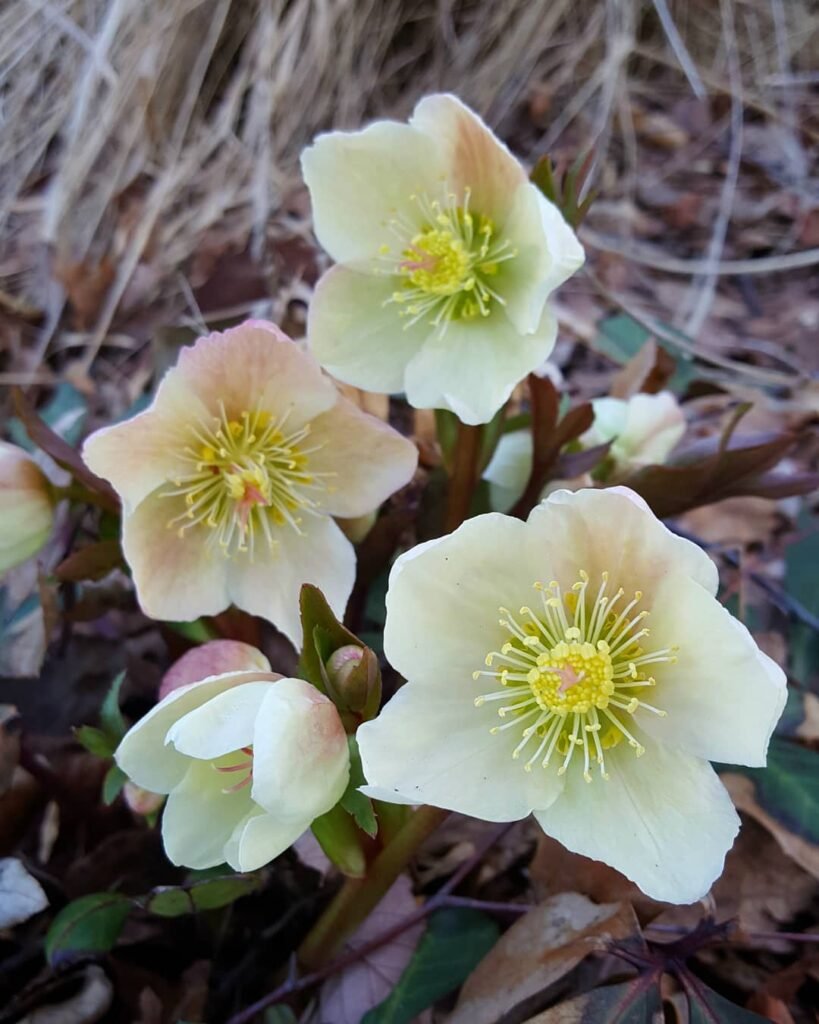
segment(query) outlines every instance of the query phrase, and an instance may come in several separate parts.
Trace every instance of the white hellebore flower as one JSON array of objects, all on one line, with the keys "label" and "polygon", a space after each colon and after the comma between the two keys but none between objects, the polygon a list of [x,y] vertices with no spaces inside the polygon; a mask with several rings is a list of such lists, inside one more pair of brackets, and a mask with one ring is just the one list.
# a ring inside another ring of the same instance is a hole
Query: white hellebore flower
[{"label": "white hellebore flower", "polygon": [[593,424],[581,439],[586,448],[612,441],[609,451],[616,474],[648,464],[662,464],[682,437],[686,428],[685,416],[674,395],[668,391],[655,394],[638,393],[626,400],[610,397],[597,398],[592,401],[594,416]]},{"label": "white hellebore flower", "polygon": [[454,534],[416,547],[395,562],[388,591],[384,650],[393,666],[409,680],[375,720],[364,724],[357,733],[369,795],[396,802],[426,803],[494,821],[517,820],[533,812],[544,831],[573,851],[611,864],[655,899],[684,903],[703,897],[719,874],[740,822],[709,760],[763,766],[770,736],[784,706],[785,675],[715,598],[719,574],[703,550],[671,533],[627,488],[554,493],[524,522],[492,512],[467,521]]},{"label": "white hellebore flower", "polygon": [[476,115],[452,95],[433,95],[419,101],[408,124],[381,120],[356,133],[334,132],[319,137],[302,155],[303,175],[310,191],[316,236],[337,264],[320,279],[309,310],[308,341],[321,364],[337,378],[361,388],[381,392],[404,391],[415,408],[449,408],[468,424],[488,422],[509,396],[513,387],[549,355],[556,339],[556,319],[547,307],[548,296],[583,264],[583,249],[560,213],[528,179],[522,166]]},{"label": "white hellebore flower", "polygon": [[180,352],[177,364],[163,378],[151,408],[125,422],[96,431],[85,443],[82,456],[94,472],[110,481],[123,500],[123,548],[143,611],[156,619],[187,620],[223,611],[230,604],[269,620],[297,644],[301,636],[298,600],[303,582],[319,585],[336,614],[342,614],[356,573],[353,547],[332,517],[357,517],[372,511],[412,477],[418,457],[414,445],[381,421],[364,413],[341,395],[312,358],[269,322],[249,321],[235,328],[205,337]]},{"label": "white hellebore flower", "polygon": [[312,685],[300,679],[279,677],[259,652],[246,647],[247,654],[232,657],[237,668],[184,685],[178,685],[126,734],[115,754],[117,763],[134,784],[155,794],[169,794],[162,816],[162,834],[167,855],[173,863],[201,869],[227,862],[235,871],[253,871],[276,857],[308,829],[314,819],[332,809],[344,792],[349,778],[349,755],[345,731],[335,706]]}]

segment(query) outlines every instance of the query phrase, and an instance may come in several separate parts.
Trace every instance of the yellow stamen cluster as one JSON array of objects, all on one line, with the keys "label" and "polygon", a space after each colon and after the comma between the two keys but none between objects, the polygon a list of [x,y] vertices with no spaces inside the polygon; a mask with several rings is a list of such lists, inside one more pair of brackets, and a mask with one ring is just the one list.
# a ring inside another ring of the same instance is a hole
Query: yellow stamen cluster
[{"label": "yellow stamen cluster", "polygon": [[380,251],[381,269],[401,278],[401,287],[386,301],[400,305],[400,315],[407,319],[407,327],[423,319],[444,331],[448,322],[489,316],[493,303],[505,304],[504,299],[490,282],[496,283],[500,265],[517,255],[508,242],[497,239],[497,230],[491,219],[469,209],[470,191],[466,189],[461,204],[455,194],[448,193],[445,204],[422,195],[410,197],[419,209],[421,229],[407,220],[393,219],[389,226],[400,241],[399,256],[393,255],[389,245],[382,246]]},{"label": "yellow stamen cluster", "polygon": [[565,595],[557,582],[533,584],[541,598],[541,606],[536,612],[526,605],[520,609],[521,622],[502,607],[500,625],[511,635],[509,640],[486,656],[487,671],[475,671],[474,678],[489,676],[498,680],[503,689],[477,697],[474,702],[479,708],[488,702],[503,701],[496,714],[510,721],[492,727],[491,733],[521,729],[521,740],[511,754],[516,760],[529,747],[525,769],[529,772],[538,761],[545,769],[556,756],[559,775],[567,771],[575,753],[582,751],[584,779],[592,782],[591,763],[597,763],[602,779],[608,779],[604,752],[625,740],[640,757],[645,749],[624,722],[624,715],[633,716],[639,708],[662,717],[667,713],[633,695],[656,685],[654,677],[646,674],[647,666],[676,661],[676,649],[668,648],[648,652],[640,645],[650,631],[641,625],[648,611],[633,612],[643,597],[639,591],[620,609],[624,590],[608,595],[608,573],[604,573],[594,602],[588,599],[589,575],[581,570],[579,579]]},{"label": "yellow stamen cluster", "polygon": [[177,530],[181,538],[193,528],[205,528],[211,531],[210,541],[219,545],[226,555],[247,551],[252,557],[258,535],[272,548],[277,544],[276,528],[288,525],[301,534],[303,520],[300,513],[313,513],[319,505],[310,494],[327,488],[321,478],[332,474],[308,472],[308,456],[319,449],[301,447],[309,433],[309,424],[291,432],[285,430],[286,414],[276,420],[263,410],[243,411],[237,419],[230,418],[222,406],[220,416],[191,428],[191,442],[180,455],[191,465],[191,472],[174,479],[172,488],[161,492],[161,496],[183,502],[184,509],[168,521],[168,526]]}]

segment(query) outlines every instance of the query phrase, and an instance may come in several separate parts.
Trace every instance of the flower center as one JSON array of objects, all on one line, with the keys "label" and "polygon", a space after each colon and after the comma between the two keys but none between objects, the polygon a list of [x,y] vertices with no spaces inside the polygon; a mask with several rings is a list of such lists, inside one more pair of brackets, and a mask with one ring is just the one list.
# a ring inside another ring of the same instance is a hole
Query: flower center
[{"label": "flower center", "polygon": [[[217,772],[227,775],[236,775],[237,781],[223,789],[222,793],[230,793],[238,791],[246,787],[252,783],[253,775],[253,746],[245,746],[240,750],[219,759],[228,762],[218,764],[213,761],[212,766]],[[237,763],[233,760],[237,755],[240,759]]]},{"label": "flower center", "polygon": [[219,544],[226,555],[248,551],[252,557],[257,537],[261,537],[272,549],[277,542],[275,528],[287,525],[302,534],[300,513],[314,513],[318,506],[311,493],[327,489],[322,479],[334,474],[308,472],[308,456],[319,448],[303,448],[302,443],[309,434],[309,424],[290,433],[285,430],[286,414],[276,420],[262,410],[244,411],[238,419],[229,419],[223,407],[220,417],[192,429],[192,442],[181,454],[192,470],[173,481],[173,488],[161,492],[161,497],[184,498],[185,509],[167,522],[183,538],[188,530],[201,525],[211,530],[210,542]]},{"label": "flower center", "polygon": [[503,701],[496,714],[510,720],[489,730],[494,734],[509,729],[520,730],[521,739],[511,755],[517,760],[525,751],[530,755],[524,766],[529,772],[538,761],[546,769],[554,758],[559,761],[558,774],[565,774],[576,752],[583,759],[584,780],[592,782],[591,765],[595,761],[604,780],[609,778],[605,765],[605,751],[626,740],[638,757],[646,751],[623,721],[641,708],[662,717],[667,713],[636,696],[657,683],[646,671],[650,665],[676,661],[676,647],[647,651],[641,643],[649,634],[648,628],[639,626],[650,612],[635,610],[643,597],[640,591],[620,609],[624,590],[608,595],[608,573],[604,572],[594,601],[588,600],[589,575],[581,570],[577,581],[565,595],[557,582],[533,584],[542,599],[537,612],[526,606],[520,608],[521,623],[502,607],[500,624],[511,636],[499,651],[491,651],[486,657],[487,671],[475,671],[472,678],[487,676],[497,679],[503,689],[475,698],[477,708],[489,702]]},{"label": "flower center", "polygon": [[381,246],[380,261],[387,266],[381,269],[398,277],[401,285],[386,302],[400,306],[399,315],[407,319],[407,327],[423,319],[444,331],[448,322],[489,316],[493,303],[506,304],[494,286],[501,264],[517,256],[509,242],[498,239],[498,232],[491,219],[469,209],[470,189],[465,189],[462,205],[454,194],[448,193],[446,205],[423,196],[411,196],[423,215],[421,229],[398,218],[390,222],[390,227],[401,243],[398,254],[393,254],[390,245]]}]

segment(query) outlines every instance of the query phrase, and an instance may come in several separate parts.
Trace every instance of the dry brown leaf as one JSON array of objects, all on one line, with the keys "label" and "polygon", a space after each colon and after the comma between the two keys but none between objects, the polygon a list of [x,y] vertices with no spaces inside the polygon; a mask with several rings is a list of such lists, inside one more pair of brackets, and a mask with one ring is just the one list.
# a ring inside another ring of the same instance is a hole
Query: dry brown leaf
[{"label": "dry brown leaf", "polygon": [[389,395],[364,391],[342,382],[336,381],[337,386],[341,394],[363,411],[377,417],[385,422],[389,420]]},{"label": "dry brown leaf", "polygon": [[758,992],[753,994],[747,1004],[747,1009],[760,1014],[775,1024],[795,1024],[794,1019],[787,1006],[782,1000],[763,992]]},{"label": "dry brown leaf", "polygon": [[773,836],[781,848],[792,860],[815,878],[819,880],[819,848],[813,844],[786,829],[781,823],[770,816],[756,801],[754,784],[751,779],[741,775],[732,773],[725,773],[720,776],[733,800],[736,807],[756,820]]},{"label": "dry brown leaf", "polygon": [[620,903],[598,905],[579,893],[562,893],[534,909],[514,924],[480,963],[463,985],[456,1008],[447,1024],[493,1024],[508,1010],[530,996],[544,989],[570,971],[591,952],[603,950],[611,940],[624,938],[639,931],[639,926],[633,910],[628,904]]},{"label": "dry brown leaf", "polygon": [[776,505],[767,498],[744,496],[731,498],[689,511],[679,518],[683,528],[709,543],[742,545],[765,540],[773,533],[777,515]]}]

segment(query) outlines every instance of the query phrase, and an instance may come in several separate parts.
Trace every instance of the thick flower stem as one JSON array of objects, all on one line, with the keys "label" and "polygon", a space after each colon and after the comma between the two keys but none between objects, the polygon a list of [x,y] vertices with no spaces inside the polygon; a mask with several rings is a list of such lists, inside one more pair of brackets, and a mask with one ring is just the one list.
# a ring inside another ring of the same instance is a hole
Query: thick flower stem
[{"label": "thick flower stem", "polygon": [[424,841],[448,817],[449,811],[423,806],[414,812],[403,827],[373,861],[364,879],[348,879],[305,939],[298,951],[298,960],[305,969],[315,970],[332,958],[352,932],[358,927],[381,900]]},{"label": "thick flower stem", "polygon": [[483,426],[471,426],[459,421],[451,475],[450,479],[445,524],[445,533],[453,532],[468,516],[472,497],[477,484],[480,470],[479,463],[483,430]]}]

